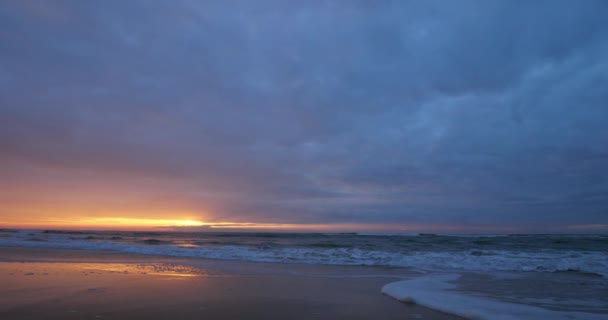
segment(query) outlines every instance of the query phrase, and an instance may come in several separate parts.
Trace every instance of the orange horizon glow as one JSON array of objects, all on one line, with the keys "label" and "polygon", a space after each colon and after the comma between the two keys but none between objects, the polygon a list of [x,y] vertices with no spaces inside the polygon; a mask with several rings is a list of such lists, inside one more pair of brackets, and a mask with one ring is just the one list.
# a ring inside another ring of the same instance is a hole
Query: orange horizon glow
[{"label": "orange horizon glow", "polygon": [[[286,223],[228,222],[207,222],[198,220],[194,218],[169,219],[132,218],[126,217],[100,217],[96,218],[52,219],[42,219],[38,221],[12,222],[0,221],[0,228],[13,229],[37,229],[70,230],[145,231],[173,231],[196,232],[200,231],[273,232],[359,232],[386,233],[455,233],[474,234],[497,233],[518,233],[518,229],[507,227],[501,228],[478,226],[434,224],[405,224],[385,223],[381,224],[367,223],[310,223],[306,224]],[[602,231],[608,229],[608,225],[602,224],[600,225],[574,225],[568,226],[563,230],[577,233],[583,231]]]},{"label": "orange horizon glow", "polygon": [[27,222],[4,224],[0,223],[0,227],[17,228],[23,228],[66,229],[86,229],[129,230],[146,230],[175,229],[190,230],[195,229],[212,230],[210,229],[221,230],[241,229],[250,230],[274,230],[297,231],[328,231],[332,230],[341,231],[368,230],[372,229],[377,230],[384,230],[389,225],[377,225],[338,223],[339,224],[311,224],[277,223],[235,222],[205,222],[190,218],[178,219],[162,219],[140,218],[112,217],[100,217],[98,218],[58,219],[49,219],[45,221]]},{"label": "orange horizon glow", "polygon": [[[407,233],[426,232],[475,232],[479,230],[458,225],[430,225],[396,224],[345,223],[327,223],[323,224],[315,223],[304,224],[290,223],[267,223],[245,222],[208,222],[186,217],[179,219],[162,219],[119,217],[98,217],[96,218],[51,219],[38,221],[6,223],[0,223],[0,228],[35,229],[93,230],[142,231],[162,231],[166,230],[177,231],[267,231],[290,232],[399,232]],[[513,232],[513,229],[505,229],[501,232]]]}]

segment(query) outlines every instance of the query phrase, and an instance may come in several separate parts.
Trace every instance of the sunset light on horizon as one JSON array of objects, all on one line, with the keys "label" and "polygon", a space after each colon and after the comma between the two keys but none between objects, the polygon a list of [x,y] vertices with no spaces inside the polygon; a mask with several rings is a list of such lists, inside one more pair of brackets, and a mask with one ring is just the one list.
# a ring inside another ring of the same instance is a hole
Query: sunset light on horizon
[{"label": "sunset light on horizon", "polygon": [[608,320],[608,0],[30,0],[0,0],[0,320],[163,319],[417,320],[508,319],[529,320]]},{"label": "sunset light on horizon", "polygon": [[[608,144],[606,71],[606,28],[600,2],[572,7],[564,1],[551,6],[532,4],[525,10],[507,2],[424,3],[351,1],[298,3],[288,1],[240,2],[235,8],[220,1],[185,2],[97,1],[8,1],[0,5],[0,228],[87,228],[132,229],[177,228],[359,232],[542,233],[608,233]],[[543,12],[543,24],[534,12]]]}]

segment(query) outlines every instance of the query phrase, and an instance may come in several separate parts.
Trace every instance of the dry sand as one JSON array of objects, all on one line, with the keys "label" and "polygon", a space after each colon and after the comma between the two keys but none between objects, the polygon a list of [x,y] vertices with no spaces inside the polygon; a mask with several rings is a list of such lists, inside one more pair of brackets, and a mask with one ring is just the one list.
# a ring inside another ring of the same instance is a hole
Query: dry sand
[{"label": "dry sand", "polygon": [[0,319],[380,319],[463,319],[418,306],[404,304],[383,295],[379,291],[382,285],[397,279],[389,277],[352,277],[359,274],[373,274],[373,269],[357,267],[308,266],[174,258],[76,250],[0,247]]}]

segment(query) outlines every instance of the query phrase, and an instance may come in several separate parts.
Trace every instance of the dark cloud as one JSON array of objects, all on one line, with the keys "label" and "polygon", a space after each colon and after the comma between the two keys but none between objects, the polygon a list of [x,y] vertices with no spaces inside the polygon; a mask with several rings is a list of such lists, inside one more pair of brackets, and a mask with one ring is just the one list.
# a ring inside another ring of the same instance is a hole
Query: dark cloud
[{"label": "dark cloud", "polygon": [[586,1],[462,1],[450,3],[443,1],[320,1],[297,4],[283,1],[56,1],[5,1],[0,4],[0,164],[4,164],[1,174],[17,182],[37,178],[38,171],[23,168],[55,168],[65,180],[81,181],[83,172],[119,174],[123,185],[142,177],[161,180],[137,188],[137,194],[181,199],[217,221],[456,224],[543,229],[608,224],[608,125],[608,57],[608,2]]}]

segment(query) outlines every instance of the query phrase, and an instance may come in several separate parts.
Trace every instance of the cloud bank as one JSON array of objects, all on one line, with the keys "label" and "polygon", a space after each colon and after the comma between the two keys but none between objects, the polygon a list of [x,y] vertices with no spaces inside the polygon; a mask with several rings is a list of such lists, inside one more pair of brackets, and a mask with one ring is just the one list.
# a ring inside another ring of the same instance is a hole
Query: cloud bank
[{"label": "cloud bank", "polygon": [[109,1],[5,1],[0,4],[0,179],[1,214],[17,222],[20,217],[136,215],[162,217],[177,211],[209,221],[305,224],[332,223],[477,226],[490,229],[539,230],[576,230],[608,225],[608,29],[606,1],[423,1],[318,1],[299,3],[280,1]]}]

